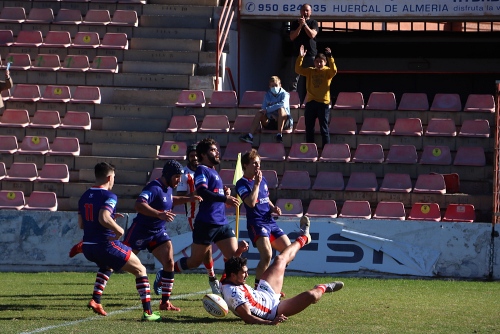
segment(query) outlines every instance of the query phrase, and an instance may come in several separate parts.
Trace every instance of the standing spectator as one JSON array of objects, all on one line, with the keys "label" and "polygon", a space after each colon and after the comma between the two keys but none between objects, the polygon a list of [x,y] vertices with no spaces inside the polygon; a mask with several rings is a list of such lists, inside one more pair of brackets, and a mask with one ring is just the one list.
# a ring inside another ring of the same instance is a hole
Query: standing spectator
[{"label": "standing spectator", "polygon": [[[10,73],[9,69],[6,69],[5,72],[5,80],[4,82],[0,81],[0,92],[11,88],[13,86],[13,82],[11,76],[10,78]],[[0,109],[4,107],[3,99],[0,98]]]},{"label": "standing spectator", "polygon": [[196,169],[194,176],[194,183],[196,192],[203,200],[199,206],[199,210],[195,219],[193,233],[193,242],[191,246],[191,253],[190,257],[184,257],[175,262],[175,272],[181,272],[190,269],[196,268],[202,263],[210,249],[212,243],[215,243],[221,251],[225,259],[241,255],[243,251],[247,246],[246,241],[241,241],[239,249],[234,231],[227,221],[225,211],[225,206],[231,206],[236,207],[240,204],[238,199],[230,195],[231,191],[227,186],[223,186],[222,180],[215,168],[220,162],[220,154],[217,147],[217,142],[211,138],[202,139],[197,145],[196,152],[199,164]]},{"label": "standing spectator", "polygon": [[[316,36],[318,32],[318,21],[311,19],[312,9],[311,4],[303,4],[300,11],[301,17],[297,20],[292,22],[290,28],[290,38],[293,44],[293,57],[295,58],[300,56],[300,48],[303,44],[307,51],[303,58],[302,67],[310,67],[314,66],[314,60],[317,53],[316,40]],[[296,73],[296,71],[292,71],[291,76],[291,82],[288,91],[297,91],[299,95],[301,105],[305,103],[306,93],[306,87],[305,78]],[[291,66],[296,62],[292,61]]]},{"label": "standing spectator", "polygon": [[[195,193],[194,182],[194,174],[198,165],[198,161],[196,155],[196,144],[187,146],[186,153],[187,164],[183,169],[184,172],[181,176],[180,184],[177,187],[177,195],[189,195]],[[219,286],[219,282],[216,277],[214,270],[214,264],[212,256],[212,248],[210,247],[204,258],[203,263],[207,271],[210,286],[214,294],[220,294]],[[199,208],[199,202],[189,202],[185,204],[186,214],[191,232],[194,228],[194,220]],[[163,270],[159,270],[156,275],[156,278],[154,284],[154,288],[157,295],[161,294],[161,285],[159,284],[161,280]]]},{"label": "standing spectator", "polygon": [[241,136],[239,140],[253,144],[253,136],[261,126],[268,130],[277,130],[276,138],[276,142],[281,143],[283,142],[283,130],[293,129],[293,119],[290,114],[289,99],[291,95],[282,88],[280,78],[276,76],[272,76],[269,81],[269,89],[266,93],[262,105],[262,109],[257,112],[253,120],[250,131],[247,135]]},{"label": "standing spectator", "polygon": [[281,209],[272,203],[269,197],[269,191],[267,183],[260,169],[260,157],[256,149],[252,149],[251,151],[244,154],[241,159],[241,163],[244,174],[242,178],[237,181],[235,187],[238,194],[245,205],[247,222],[247,228],[251,242],[258,249],[260,256],[260,260],[256,268],[255,277],[255,289],[257,288],[260,279],[265,270],[270,266],[273,248],[282,253],[286,247],[290,245],[290,241],[288,237],[273,219],[272,214],[281,215]]},{"label": "standing spectator", "polygon": [[180,308],[174,306],[170,301],[170,297],[174,283],[174,269],[173,248],[170,236],[166,233],[165,223],[173,221],[176,215],[172,212],[173,206],[201,200],[199,196],[192,194],[189,196],[173,196],[173,191],[179,183],[183,169],[179,162],[172,160],[167,160],[163,168],[161,177],[148,183],[143,189],[136,200],[135,207],[137,214],[124,239],[124,243],[131,246],[135,254],[146,249],[151,253],[162,263],[163,269],[161,278],[162,294],[162,299],[160,305],[160,310],[180,311]]},{"label": "standing spectator", "polygon": [[330,94],[330,86],[332,79],[336,74],[337,70],[330,48],[325,48],[325,54],[321,53],[317,54],[314,60],[314,67],[302,68],[303,60],[307,53],[303,45],[300,48],[300,55],[297,59],[295,66],[296,72],[306,77],[307,95],[308,96],[304,114],[306,131],[306,142],[311,143],[315,143],[314,136],[316,117],[319,123],[322,140],[322,148],[330,142],[329,129],[330,105],[331,101]]},{"label": "standing spectator", "polygon": [[137,256],[133,253],[132,249],[118,240],[123,235],[124,229],[114,221],[118,215],[116,211],[117,197],[111,190],[114,184],[115,172],[115,166],[101,161],[95,167],[95,184],[82,195],[78,204],[78,225],[84,232],[82,250],[84,255],[88,260],[96,263],[99,268],[96,278],[92,298],[88,305],[94,312],[103,316],[107,315],[101,304],[101,297],[104,289],[113,271],[122,270],[130,273],[136,276],[135,284],[143,306],[142,321],[161,321],[162,319],[160,315],[152,311],[150,301],[150,286],[146,270]]}]

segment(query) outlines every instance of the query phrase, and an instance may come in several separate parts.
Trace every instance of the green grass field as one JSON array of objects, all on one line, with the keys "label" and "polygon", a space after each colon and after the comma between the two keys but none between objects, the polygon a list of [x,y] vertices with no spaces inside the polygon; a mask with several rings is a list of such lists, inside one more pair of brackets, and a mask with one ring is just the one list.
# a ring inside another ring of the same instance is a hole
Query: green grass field
[{"label": "green grass field", "polygon": [[[95,273],[0,273],[2,285],[0,296],[0,333],[253,333],[308,333],[500,333],[499,309],[500,301],[500,282],[436,280],[340,278],[346,286],[338,292],[324,295],[320,301],[277,327],[246,325],[232,314],[222,319],[213,318],[202,308],[201,297],[209,291],[206,275],[201,274],[176,274],[173,297],[175,305],[181,308],[181,312],[163,312],[164,320],[160,323],[144,323],[140,321],[141,307],[134,283],[134,277],[129,274],[115,274],[111,277],[102,299],[103,306],[108,313],[107,317],[98,316],[86,308],[93,289]],[[318,277],[286,276],[284,290],[287,296],[292,296],[317,284],[339,279],[330,277]],[[158,310],[159,296],[153,295],[153,309]],[[251,275],[248,281],[252,284],[254,279]],[[155,277],[150,274],[151,283]]]}]

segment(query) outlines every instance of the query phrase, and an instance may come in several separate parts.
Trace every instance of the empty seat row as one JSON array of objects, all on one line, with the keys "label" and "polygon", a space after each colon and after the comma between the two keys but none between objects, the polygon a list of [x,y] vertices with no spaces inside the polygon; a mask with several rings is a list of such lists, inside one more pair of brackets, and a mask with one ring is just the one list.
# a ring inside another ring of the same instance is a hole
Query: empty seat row
[{"label": "empty seat row", "polygon": [[0,209],[21,210],[33,210],[56,211],[58,206],[56,193],[52,192],[33,191],[26,200],[23,191],[13,190],[0,190]]},{"label": "empty seat row", "polygon": [[47,163],[43,165],[39,172],[35,163],[13,162],[9,168],[7,169],[4,163],[0,161],[0,180],[13,181],[23,181],[30,182],[34,181],[47,182],[69,182],[69,170],[67,164],[59,164]]},{"label": "empty seat row", "polygon": [[69,31],[49,31],[44,39],[41,31],[35,30],[21,30],[15,40],[12,30],[0,30],[0,46],[29,47],[41,47],[64,48],[72,47],[79,48],[92,48],[115,49],[128,49],[128,38],[126,33],[105,33],[101,41],[98,32],[77,32],[72,40]]},{"label": "empty seat row", "polygon": [[70,137],[55,137],[51,144],[46,136],[25,136],[19,145],[16,136],[10,135],[0,135],[0,153],[7,154],[23,154],[46,155],[65,155],[78,156],[80,153],[80,146],[78,138]]},{"label": "empty seat row", "polygon": [[38,54],[33,60],[30,55],[26,53],[10,53],[5,56],[4,62],[0,61],[1,67],[4,68],[10,63],[10,70],[27,70],[50,71],[60,71],[87,72],[85,71],[104,73],[102,72],[114,73],[118,73],[118,62],[116,57],[112,56],[95,56],[91,64],[87,55],[66,55],[62,62],[58,54]]},{"label": "empty seat row", "polygon": [[30,118],[27,110],[23,109],[5,109],[0,119],[0,127],[22,127],[45,128],[54,128],[91,130],[91,120],[89,112],[71,111],[67,111],[61,121],[59,111],[55,110],[37,110],[31,119]]},{"label": "empty seat row", "polygon": [[38,24],[42,23],[63,24],[101,25],[131,26],[138,27],[138,19],[137,12],[133,10],[114,10],[112,17],[108,10],[94,9],[89,9],[83,18],[81,11],[77,9],[67,9],[63,8],[58,11],[55,17],[52,8],[31,8],[26,16],[26,11],[24,7],[4,7],[0,13],[0,23],[34,23]]},{"label": "empty seat row", "polygon": [[76,86],[72,94],[70,86],[54,85],[46,85],[42,96],[39,85],[27,84],[18,84],[13,86],[13,88],[7,92],[8,95],[3,95],[2,97],[4,101],[20,102],[34,102],[41,101],[39,102],[84,103],[100,104],[101,100],[100,88],[95,86]]}]

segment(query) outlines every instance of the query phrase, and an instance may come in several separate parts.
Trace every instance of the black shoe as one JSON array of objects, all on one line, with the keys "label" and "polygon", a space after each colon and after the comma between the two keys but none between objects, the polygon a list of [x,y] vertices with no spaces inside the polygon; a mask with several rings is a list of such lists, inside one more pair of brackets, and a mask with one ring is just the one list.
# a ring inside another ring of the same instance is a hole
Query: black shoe
[{"label": "black shoe", "polygon": [[283,143],[283,138],[282,134],[277,134],[276,137],[276,142],[279,143]]}]

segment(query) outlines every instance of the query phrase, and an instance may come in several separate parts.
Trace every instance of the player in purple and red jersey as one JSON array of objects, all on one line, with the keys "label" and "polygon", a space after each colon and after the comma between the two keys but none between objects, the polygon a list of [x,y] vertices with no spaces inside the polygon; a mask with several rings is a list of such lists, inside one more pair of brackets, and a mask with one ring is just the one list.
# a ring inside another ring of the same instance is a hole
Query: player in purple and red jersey
[{"label": "player in purple and red jersey", "polygon": [[110,191],[114,185],[115,167],[102,161],[95,166],[95,184],[83,194],[78,203],[78,225],[84,232],[82,250],[84,255],[88,260],[96,263],[99,267],[94,286],[94,292],[88,306],[95,312],[103,316],[107,315],[101,304],[101,295],[113,271],[120,270],[126,271],[136,276],[136,287],[141,299],[144,311],[142,321],[161,321],[161,315],[152,312],[150,301],[150,286],[146,269],[130,248],[118,240],[124,233],[123,228],[114,221],[118,215],[116,212],[117,196]]},{"label": "player in purple and red jersey", "polygon": [[244,154],[241,159],[243,173],[243,177],[236,182],[236,191],[245,205],[247,222],[247,228],[251,242],[258,249],[260,256],[260,260],[256,268],[255,281],[255,288],[257,288],[260,279],[264,271],[269,267],[272,256],[272,250],[275,249],[281,253],[286,247],[290,245],[290,241],[288,237],[273,219],[272,214],[281,215],[281,209],[273,204],[269,197],[269,191],[267,183],[260,169],[260,156],[257,150],[253,149]]},{"label": "player in purple and red jersey", "polygon": [[162,298],[160,305],[160,310],[180,311],[180,308],[173,306],[170,300],[174,282],[174,255],[171,239],[165,228],[165,223],[173,221],[176,215],[172,212],[173,206],[184,204],[188,202],[201,201],[201,197],[193,193],[188,196],[173,196],[173,191],[179,183],[183,169],[179,162],[173,160],[167,160],[163,168],[161,177],[148,183],[143,189],[136,201],[135,208],[137,214],[124,239],[124,243],[131,246],[134,252],[137,253],[142,250],[147,250],[151,253],[161,262],[163,269],[161,276]]},{"label": "player in purple and red jersey", "polygon": [[226,219],[225,210],[225,205],[236,207],[239,205],[238,198],[231,196],[229,188],[224,186],[220,177],[215,168],[220,162],[220,155],[217,146],[217,142],[211,138],[202,139],[197,145],[196,152],[199,164],[194,175],[194,181],[196,193],[204,199],[200,204],[198,214],[196,215],[193,232],[193,243],[191,247],[191,253],[190,257],[184,257],[178,260],[175,264],[175,271],[178,272],[198,267],[203,261],[206,255],[210,250],[211,244],[215,243],[221,251],[225,259],[227,259],[235,255],[240,255],[246,247],[246,241],[241,241],[239,246],[234,232]]}]

